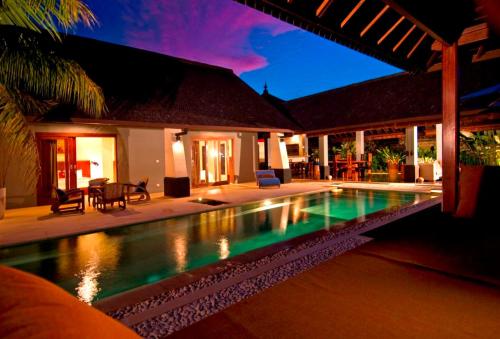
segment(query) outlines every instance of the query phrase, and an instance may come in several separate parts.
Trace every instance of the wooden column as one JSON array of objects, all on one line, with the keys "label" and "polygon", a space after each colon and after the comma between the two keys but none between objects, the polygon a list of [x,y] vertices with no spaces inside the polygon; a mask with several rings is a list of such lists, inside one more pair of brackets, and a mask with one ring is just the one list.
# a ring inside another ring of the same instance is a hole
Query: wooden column
[{"label": "wooden column", "polygon": [[458,52],[457,43],[448,46],[443,43],[442,64],[442,92],[443,114],[442,135],[443,179],[442,183],[443,187],[443,196],[442,211],[445,213],[453,213],[456,209],[458,198],[458,180],[459,174],[458,170],[459,162],[459,130],[458,87],[459,83],[458,74]]}]

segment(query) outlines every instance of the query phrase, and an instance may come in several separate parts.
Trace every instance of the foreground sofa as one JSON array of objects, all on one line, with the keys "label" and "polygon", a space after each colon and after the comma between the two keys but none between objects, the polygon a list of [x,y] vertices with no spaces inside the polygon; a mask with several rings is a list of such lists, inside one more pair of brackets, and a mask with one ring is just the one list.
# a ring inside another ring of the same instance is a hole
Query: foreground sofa
[{"label": "foreground sofa", "polygon": [[115,320],[82,302],[57,286],[37,276],[4,266],[0,266],[0,338],[121,338],[125,339],[132,338],[140,338],[134,332]]}]

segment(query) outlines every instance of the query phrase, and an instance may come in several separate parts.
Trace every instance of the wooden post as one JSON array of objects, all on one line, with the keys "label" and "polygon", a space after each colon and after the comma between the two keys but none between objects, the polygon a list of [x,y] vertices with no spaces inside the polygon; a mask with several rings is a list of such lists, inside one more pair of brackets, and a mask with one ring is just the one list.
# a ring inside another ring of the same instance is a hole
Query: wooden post
[{"label": "wooden post", "polygon": [[459,122],[458,95],[458,50],[457,43],[448,46],[443,43],[442,58],[442,92],[443,114],[442,134],[443,136],[442,146],[443,168],[443,196],[442,211],[445,213],[453,213],[456,208],[458,200],[458,181],[459,173],[458,169],[459,163],[459,131],[460,127]]}]

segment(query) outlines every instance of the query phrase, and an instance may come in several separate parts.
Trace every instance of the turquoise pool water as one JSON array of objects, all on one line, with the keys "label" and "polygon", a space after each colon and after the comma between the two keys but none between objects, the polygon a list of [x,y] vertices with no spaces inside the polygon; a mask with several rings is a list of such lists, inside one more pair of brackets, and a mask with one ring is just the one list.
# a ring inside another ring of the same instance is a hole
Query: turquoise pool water
[{"label": "turquoise pool water", "polygon": [[342,189],[306,195],[275,199],[197,214],[111,229],[104,231],[44,241],[0,249],[0,263],[39,275],[57,284],[86,302],[91,303],[96,300],[151,283],[240,254],[322,229],[333,227],[339,223],[388,208],[402,205],[427,198],[426,194],[399,192]]}]

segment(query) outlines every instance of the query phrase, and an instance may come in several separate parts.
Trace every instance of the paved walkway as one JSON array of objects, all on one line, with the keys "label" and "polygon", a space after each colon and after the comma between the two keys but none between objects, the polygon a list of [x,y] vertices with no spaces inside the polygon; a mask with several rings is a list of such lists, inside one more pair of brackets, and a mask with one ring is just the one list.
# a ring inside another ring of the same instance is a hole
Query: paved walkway
[{"label": "paved walkway", "polygon": [[4,246],[33,241],[90,232],[98,230],[188,214],[213,210],[221,207],[217,207],[190,202],[201,197],[227,202],[222,207],[228,207],[248,202],[309,192],[329,190],[332,184],[339,184],[347,188],[364,188],[388,190],[399,190],[423,192],[428,192],[441,186],[428,185],[373,183],[343,183],[327,181],[299,181],[289,184],[284,184],[278,189],[258,189],[253,183],[229,185],[217,187],[194,189],[190,197],[177,199],[164,197],[159,193],[153,194],[151,201],[142,203],[128,204],[126,210],[115,209],[105,213],[97,211],[91,207],[87,207],[85,215],[71,214],[61,216],[52,214],[49,206],[44,206],[7,210],[5,219],[0,221],[0,246]]}]

